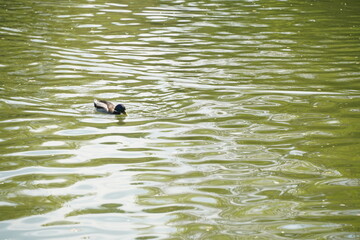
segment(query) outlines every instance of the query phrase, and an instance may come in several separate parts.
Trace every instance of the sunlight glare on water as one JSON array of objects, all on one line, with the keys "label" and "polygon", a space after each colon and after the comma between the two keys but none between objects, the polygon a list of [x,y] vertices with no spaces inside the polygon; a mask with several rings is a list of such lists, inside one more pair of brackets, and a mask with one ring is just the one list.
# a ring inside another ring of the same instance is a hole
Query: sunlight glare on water
[{"label": "sunlight glare on water", "polygon": [[[96,0],[44,1],[0,0],[0,46],[2,50],[0,64],[0,214],[0,239],[349,239],[360,239],[359,156],[360,2],[333,0],[328,2],[307,0],[259,1],[203,0],[112,1]],[[128,117],[95,112],[93,99],[105,99],[126,105]]]}]

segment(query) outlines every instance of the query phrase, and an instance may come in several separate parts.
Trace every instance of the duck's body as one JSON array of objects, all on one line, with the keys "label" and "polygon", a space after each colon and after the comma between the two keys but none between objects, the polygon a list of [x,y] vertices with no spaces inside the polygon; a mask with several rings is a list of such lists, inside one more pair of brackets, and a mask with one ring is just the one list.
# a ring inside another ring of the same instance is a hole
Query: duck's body
[{"label": "duck's body", "polygon": [[127,115],[125,106],[123,104],[119,104],[115,105],[114,103],[108,101],[102,100],[96,100],[95,98],[94,103],[94,105],[97,111],[112,114],[118,114],[116,115],[122,114]]}]

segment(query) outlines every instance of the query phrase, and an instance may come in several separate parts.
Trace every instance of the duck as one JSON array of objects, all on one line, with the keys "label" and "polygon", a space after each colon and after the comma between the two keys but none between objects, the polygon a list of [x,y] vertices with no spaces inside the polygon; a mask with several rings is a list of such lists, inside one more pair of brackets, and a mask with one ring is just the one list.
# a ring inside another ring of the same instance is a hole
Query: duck
[{"label": "duck", "polygon": [[113,114],[118,115],[122,114],[126,116],[127,116],[126,109],[124,105],[122,104],[115,104],[109,101],[104,100],[100,100],[94,99],[94,107],[95,107],[97,111],[105,113]]}]

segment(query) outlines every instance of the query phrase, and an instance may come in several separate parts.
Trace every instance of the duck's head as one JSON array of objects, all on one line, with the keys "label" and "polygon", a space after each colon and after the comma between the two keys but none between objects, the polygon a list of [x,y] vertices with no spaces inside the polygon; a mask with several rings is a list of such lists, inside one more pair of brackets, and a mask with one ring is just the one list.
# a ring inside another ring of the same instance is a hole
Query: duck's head
[{"label": "duck's head", "polygon": [[127,116],[126,109],[124,105],[123,104],[120,104],[116,105],[116,106],[114,110],[114,114],[125,114],[123,115]]}]

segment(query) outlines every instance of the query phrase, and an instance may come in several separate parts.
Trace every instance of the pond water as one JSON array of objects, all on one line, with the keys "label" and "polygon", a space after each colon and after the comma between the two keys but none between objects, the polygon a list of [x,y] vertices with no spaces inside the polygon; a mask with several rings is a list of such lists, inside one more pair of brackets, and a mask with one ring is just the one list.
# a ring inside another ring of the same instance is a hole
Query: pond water
[{"label": "pond water", "polygon": [[[0,239],[286,239],[360,239],[360,83],[360,1],[270,0],[174,0],[125,1],[85,0],[56,1],[52,0],[0,0],[0,151]],[[96,98],[122,103],[127,107],[128,117],[95,113],[92,101]]]}]

